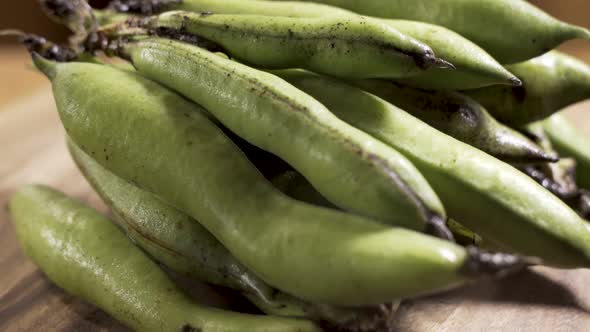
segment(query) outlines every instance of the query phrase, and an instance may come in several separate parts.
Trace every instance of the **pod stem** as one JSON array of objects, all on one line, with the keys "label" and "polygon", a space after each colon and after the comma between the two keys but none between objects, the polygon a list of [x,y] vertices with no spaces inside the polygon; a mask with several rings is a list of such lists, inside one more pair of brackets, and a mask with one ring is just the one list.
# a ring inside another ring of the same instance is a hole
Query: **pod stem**
[{"label": "pod stem", "polygon": [[24,45],[31,54],[36,54],[40,57],[59,62],[66,62],[71,61],[78,57],[78,52],[75,50],[69,47],[59,45],[52,42],[43,37],[33,34],[26,33],[19,30],[0,30],[0,36],[12,36],[17,37],[19,42]]},{"label": "pod stem", "polygon": [[580,191],[576,188],[571,189],[565,188],[559,183],[548,176],[542,171],[536,168],[535,166],[527,165],[519,168],[522,172],[526,174],[544,187],[552,193],[567,203],[573,200],[576,200],[580,194]]},{"label": "pod stem", "polygon": [[532,263],[532,261],[527,261],[516,255],[501,253],[495,253],[489,252],[475,246],[467,246],[468,258],[463,268],[463,270],[467,275],[472,276],[491,275],[500,277],[521,270]]}]

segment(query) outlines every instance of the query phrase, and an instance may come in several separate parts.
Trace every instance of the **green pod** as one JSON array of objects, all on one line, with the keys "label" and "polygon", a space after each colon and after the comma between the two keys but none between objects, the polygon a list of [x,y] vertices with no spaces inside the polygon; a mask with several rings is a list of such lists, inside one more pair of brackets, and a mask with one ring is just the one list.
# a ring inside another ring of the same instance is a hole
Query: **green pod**
[{"label": "green pod", "polygon": [[[544,175],[535,179],[553,193],[572,206],[577,205],[570,202],[577,199],[579,195],[579,190],[575,180],[576,164],[575,160],[571,158],[564,158],[560,156],[558,161],[550,163],[543,163],[536,165],[527,165],[530,170],[536,170]],[[536,143],[549,153],[557,153],[543,127],[542,122],[537,122],[527,126],[527,130],[532,134]]]},{"label": "green pod", "polygon": [[559,21],[531,4],[523,0],[362,0],[312,0],[316,2],[341,7],[361,14],[384,18],[420,21],[440,25],[458,33],[480,46],[502,64],[511,64],[527,60],[540,55],[556,47],[565,41],[577,38],[590,40],[590,33],[586,29]]},{"label": "green pod", "polygon": [[[272,179],[272,183],[290,196],[298,200],[312,204],[333,208],[336,208],[328,201],[307,182],[304,177],[295,171],[287,171]],[[448,218],[447,224],[453,235],[457,243],[458,243],[464,246],[473,245],[482,246],[483,241],[479,235],[468,229],[454,220]]]},{"label": "green pod", "polygon": [[547,153],[528,138],[516,131],[496,121],[482,106],[472,99],[458,93],[449,91],[426,91],[403,86],[392,82],[374,80],[352,81],[356,86],[376,95],[399,107],[439,130],[459,140],[475,147],[505,161],[520,163],[555,161],[556,156]]},{"label": "green pod", "polygon": [[[235,289],[241,293],[265,313],[273,315],[306,318],[337,327],[344,331],[378,331],[374,327],[388,326],[390,316],[395,309],[396,305],[381,313],[381,308],[345,309],[305,302],[273,288],[260,279],[238,261],[202,226],[190,217],[167,204],[152,194],[142,190],[123,180],[105,169],[68,139],[68,147],[73,159],[87,180],[111,209],[115,216],[114,220],[132,241],[156,260],[174,271],[204,282]],[[285,189],[292,189],[292,182],[298,188],[299,179],[291,174],[287,178],[281,177],[279,185],[283,185]]]},{"label": "green pod", "polygon": [[296,332],[309,331],[319,332],[320,328],[308,321],[274,317],[248,315],[199,306],[195,304],[177,288],[168,276],[107,219],[94,210],[49,188],[41,186],[28,186],[19,190],[10,200],[10,212],[20,242],[25,252],[52,281],[69,293],[78,296],[102,309],[127,326],[139,331],[193,331],[214,332],[270,331],[282,332],[289,331]]},{"label": "green pod", "polygon": [[431,49],[422,43],[380,22],[359,16],[333,16],[318,18],[298,18],[249,15],[231,15],[175,11],[167,12],[139,21],[141,26],[148,28],[163,36],[177,38],[187,34],[204,38],[221,46],[223,50],[236,59],[253,66],[272,69],[303,68],[334,76],[346,78],[400,78],[414,75],[434,66],[450,67],[436,57]]},{"label": "green pod", "polygon": [[[590,209],[588,203],[589,202],[586,190],[580,189],[576,183],[576,161],[572,158],[560,158],[559,161],[551,163],[542,163],[534,165],[527,164],[523,165],[514,165],[519,169],[532,178],[575,210],[584,218],[588,220]],[[544,150],[555,154],[553,146],[543,127],[543,122],[536,122],[529,125],[525,129]]]},{"label": "green pod", "polygon": [[[410,77],[402,79],[404,83],[422,88],[455,90],[472,89],[495,84],[520,85],[520,80],[503,67],[480,47],[458,34],[441,26],[420,22],[400,20],[387,20],[375,19],[429,46],[437,56],[450,62],[455,66],[455,70],[450,71],[446,69],[434,68],[416,74]],[[185,0],[169,5],[166,9],[182,10],[196,12],[212,12],[218,14],[260,15],[269,16],[279,16],[305,18],[313,18],[340,15],[356,16],[355,13],[336,7],[313,3],[293,2],[287,2],[228,0],[223,1],[211,0]],[[130,7],[123,8],[128,11]]]},{"label": "green pod", "polygon": [[584,134],[564,116],[560,114],[556,114],[542,122],[546,134],[549,138],[554,147],[562,156],[574,158],[577,164],[576,171],[576,181],[579,186],[583,188],[590,188],[590,138]]},{"label": "green pod", "polygon": [[410,162],[398,152],[374,138],[340,120],[316,100],[276,76],[215,55],[203,49],[176,41],[157,38],[150,38],[123,44],[120,49],[124,57],[131,61],[139,73],[174,90],[204,107],[220,122],[230,130],[252,144],[277,155],[306,177],[318,191],[336,205],[348,211],[354,211],[386,223],[398,225],[420,231],[427,231],[443,237],[450,236],[444,226],[445,211],[439,199],[424,178]]},{"label": "green pod", "polygon": [[383,20],[383,22],[412,37],[430,46],[437,56],[450,62],[456,67],[451,71],[438,68],[434,68],[410,77],[398,79],[400,83],[420,88],[436,90],[462,90],[475,89],[493,85],[521,86],[522,82],[519,77],[505,68],[481,48],[453,31],[437,25],[421,22],[402,20]]},{"label": "green pod", "polygon": [[570,208],[531,179],[511,166],[435,130],[402,110],[371,94],[339,81],[301,71],[291,70],[277,73],[282,77],[316,98],[342,119],[402,151],[421,171],[433,186],[449,211],[450,216],[480,235],[485,242],[528,256],[538,257],[547,264],[564,267],[590,267],[590,227]]},{"label": "green pod", "polygon": [[554,50],[544,55],[526,62],[506,67],[523,81],[522,87],[508,87],[494,86],[473,90],[465,91],[465,93],[480,102],[499,121],[515,126],[519,126],[543,119],[551,115],[565,107],[580,101],[590,98],[590,66],[579,60]]},{"label": "green pod", "polygon": [[[409,230],[380,224],[358,216],[302,203],[288,197],[277,190],[250,164],[243,154],[197,106],[154,82],[136,74],[101,65],[82,63],[54,63],[36,56],[33,61],[51,79],[57,107],[66,132],[79,147],[104,167],[120,177],[157,196],[197,220],[223,244],[235,258],[271,286],[309,301],[340,306],[358,306],[373,305],[448,288],[463,283],[475,274],[498,271],[518,263],[512,256],[490,255],[467,250],[452,243]],[[242,103],[238,90],[229,90]],[[183,71],[185,67],[177,64],[173,69]]]}]

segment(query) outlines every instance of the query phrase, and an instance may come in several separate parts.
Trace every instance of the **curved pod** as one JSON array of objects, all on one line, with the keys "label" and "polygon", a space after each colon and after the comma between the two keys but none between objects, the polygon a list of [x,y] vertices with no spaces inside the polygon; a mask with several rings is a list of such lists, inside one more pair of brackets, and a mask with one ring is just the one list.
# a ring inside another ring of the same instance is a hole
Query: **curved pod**
[{"label": "curved pod", "polygon": [[396,107],[373,95],[341,82],[301,71],[281,71],[280,76],[318,99],[344,120],[394,146],[411,159],[433,185],[449,210],[451,216],[483,237],[484,241],[529,256],[539,257],[547,264],[565,267],[584,267],[590,265],[590,226],[565,204],[531,179],[513,167],[437,131]]},{"label": "curved pod", "polygon": [[[311,206],[289,198],[272,187],[236,147],[203,113],[200,108],[153,82],[135,74],[100,65],[81,63],[58,64],[35,57],[35,64],[51,78],[55,97],[61,119],[68,134],[84,152],[92,156],[103,166],[119,176],[160,197],[202,223],[236,258],[270,285],[310,301],[345,306],[357,306],[383,303],[396,298],[431,292],[463,283],[469,277],[462,271],[469,266],[478,265],[480,259],[457,245],[408,230],[382,225],[360,217],[328,209]],[[412,282],[419,278],[420,284]]]},{"label": "curved pod", "polygon": [[171,331],[236,332],[249,331],[284,332],[321,332],[319,328],[307,321],[265,316],[255,316],[202,307],[194,303],[176,287],[166,274],[107,219],[94,210],[49,188],[42,186],[28,186],[19,190],[10,200],[10,211],[20,243],[26,253],[54,283],[68,292],[84,299],[104,310],[127,326],[136,330],[150,332]]}]

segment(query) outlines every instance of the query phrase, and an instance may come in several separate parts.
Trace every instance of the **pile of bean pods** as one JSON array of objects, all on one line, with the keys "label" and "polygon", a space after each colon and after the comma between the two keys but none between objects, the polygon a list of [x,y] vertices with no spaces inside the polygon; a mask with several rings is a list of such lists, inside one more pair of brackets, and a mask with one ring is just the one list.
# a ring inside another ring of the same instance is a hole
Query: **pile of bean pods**
[{"label": "pile of bean pods", "polygon": [[[456,287],[480,278],[499,277],[536,263],[565,269],[590,267],[590,194],[590,143],[558,111],[590,96],[590,66],[552,49],[572,38],[590,39],[588,30],[561,22],[522,0],[318,0],[314,2],[245,0],[116,0],[106,10],[93,10],[82,0],[41,0],[44,9],[73,32],[69,45],[57,45],[35,35],[19,34],[32,55],[34,65],[50,79],[71,155],[84,176],[113,212],[112,220],[50,188],[30,185],[14,194],[9,207],[23,248],[52,281],[70,293],[95,304],[126,325],[138,331],[390,331],[399,301]],[[203,282],[229,288],[246,297],[261,311],[257,314],[230,312],[199,305],[180,291],[160,266]]]}]

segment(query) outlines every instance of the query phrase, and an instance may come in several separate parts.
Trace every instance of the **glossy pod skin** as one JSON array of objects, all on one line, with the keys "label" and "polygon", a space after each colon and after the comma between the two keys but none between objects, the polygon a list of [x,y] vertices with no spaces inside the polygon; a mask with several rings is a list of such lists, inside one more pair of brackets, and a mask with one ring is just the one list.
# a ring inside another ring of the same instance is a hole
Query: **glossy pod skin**
[{"label": "glossy pod skin", "polygon": [[579,60],[557,51],[553,51],[544,55],[526,62],[506,67],[523,81],[522,87],[508,87],[492,86],[464,92],[482,104],[499,121],[515,126],[520,126],[546,118],[565,107],[580,101],[590,98],[590,66]]},{"label": "glossy pod skin", "polygon": [[568,40],[577,38],[590,39],[590,34],[586,29],[559,21],[524,0],[362,0],[313,0],[317,2],[345,8],[360,14],[384,18],[412,20],[426,22],[443,26],[458,33],[477,44],[502,64],[511,64],[527,60],[540,55]]},{"label": "glossy pod skin", "polygon": [[[341,306],[358,306],[373,305],[448,288],[463,283],[475,273],[494,272],[514,265],[514,259],[479,254],[442,240],[408,230],[384,225],[354,215],[301,203],[286,196],[273,187],[247,160],[243,154],[202,112],[200,108],[157,84],[138,75],[106,66],[83,63],[54,63],[35,56],[35,63],[51,80],[58,110],[69,137],[84,151],[113,173],[145,190],[150,191],[197,220],[223,244],[238,260],[271,286],[310,301]],[[507,264],[496,264],[497,258]]]},{"label": "glossy pod skin", "polygon": [[475,147],[505,161],[520,163],[554,161],[556,157],[547,153],[528,138],[516,131],[498,122],[479,104],[473,100],[458,93],[449,91],[432,92],[407,87],[391,82],[374,80],[352,81],[351,83],[382,98],[406,111],[439,130],[457,139]]},{"label": "glossy pod skin", "polygon": [[341,121],[316,100],[276,76],[218,56],[200,48],[176,41],[157,38],[150,38],[121,45],[122,55],[129,60],[141,74],[172,89],[205,108],[227,128],[250,143],[278,156],[307,178],[318,191],[336,205],[348,211],[354,211],[386,223],[397,225],[420,231],[426,231],[446,238],[450,236],[444,225],[445,211],[439,199],[424,178],[410,162],[398,152],[367,134]]},{"label": "glossy pod skin", "polygon": [[179,11],[161,13],[141,21],[140,25],[154,30],[156,34],[166,35],[183,33],[195,35],[218,44],[231,56],[243,62],[254,66],[272,69],[293,68],[303,68],[330,75],[345,78],[400,78],[414,75],[434,66],[449,66],[437,58],[429,47],[418,41],[405,35],[385,24],[360,16],[331,16],[323,18],[298,18],[243,15],[205,14]]},{"label": "glossy pod skin", "polygon": [[[455,66],[454,70],[435,68],[430,69],[400,80],[406,84],[423,88],[457,90],[472,89],[495,84],[519,85],[520,81],[478,46],[460,35],[441,26],[420,22],[401,20],[373,19],[379,21],[429,46],[437,56],[450,62]],[[212,12],[218,14],[260,15],[269,16],[279,16],[303,18],[313,18],[340,15],[357,16],[355,13],[336,7],[313,3],[295,2],[287,2],[228,0],[223,1],[211,0],[185,0],[165,7],[166,9],[181,10],[196,12]],[[129,11],[140,11],[142,8],[134,8],[115,6],[115,9]]]},{"label": "glossy pod skin", "polygon": [[375,96],[342,82],[302,71],[290,70],[276,73],[304,91],[315,97],[342,119],[371,134],[401,151],[417,166],[439,194],[448,210],[451,217],[481,235],[483,240],[493,245],[526,255],[541,258],[545,264],[563,267],[590,267],[590,227],[570,208],[531,179],[511,166],[435,130],[402,110]]},{"label": "glossy pod skin", "polygon": [[[585,220],[590,220],[590,192],[586,189],[579,187],[576,182],[576,173],[577,163],[575,159],[570,157],[566,158],[561,157],[558,162],[552,163],[543,163],[535,165],[522,165],[516,166],[522,171],[528,175],[579,213]],[[545,150],[555,152],[553,145],[546,132],[543,126],[543,122],[537,122],[527,126],[526,129]]]},{"label": "glossy pod skin", "polygon": [[41,186],[28,186],[19,190],[10,200],[10,210],[19,240],[25,252],[53,282],[69,293],[78,296],[102,309],[127,326],[139,331],[189,331],[218,332],[265,331],[320,332],[320,328],[308,321],[265,316],[253,316],[204,307],[195,304],[177,288],[168,276],[107,219],[92,209],[49,188]]},{"label": "glossy pod skin", "polygon": [[[325,325],[336,326],[343,331],[375,331],[387,325],[398,303],[392,307],[357,309],[345,309],[305,302],[273,288],[260,279],[232,256],[223,245],[195,220],[164,202],[152,194],[138,188],[108,171],[68,139],[68,147],[72,157],[86,179],[115,214],[114,221],[134,243],[156,260],[174,271],[204,282],[231,288],[240,292],[264,312],[271,315],[307,318],[321,322]],[[281,178],[280,184],[289,190],[292,183],[300,182],[299,178],[289,174],[289,179]],[[379,316],[380,310],[386,310]]]},{"label": "glossy pod skin", "polygon": [[576,181],[579,186],[583,188],[590,188],[590,137],[584,134],[564,116],[561,114],[555,114],[542,122],[543,128],[546,134],[549,138],[554,147],[562,156],[576,159]]}]

